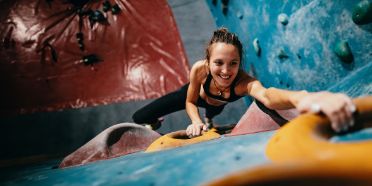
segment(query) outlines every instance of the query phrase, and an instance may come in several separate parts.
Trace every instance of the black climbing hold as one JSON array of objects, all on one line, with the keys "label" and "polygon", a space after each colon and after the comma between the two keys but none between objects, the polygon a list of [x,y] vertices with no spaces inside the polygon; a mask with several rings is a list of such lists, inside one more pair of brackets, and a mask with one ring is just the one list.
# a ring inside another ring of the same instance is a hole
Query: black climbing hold
[{"label": "black climbing hold", "polygon": [[279,59],[287,59],[289,57],[283,49],[280,49],[279,54],[278,55]]},{"label": "black climbing hold", "polygon": [[259,42],[259,41],[256,37],[253,41],[253,45],[256,55],[259,56],[261,55],[261,48]]},{"label": "black climbing hold", "polygon": [[217,4],[217,0],[212,0],[212,3],[215,7]]},{"label": "black climbing hold", "polygon": [[102,10],[105,12],[109,11],[111,9],[111,5],[109,1],[108,2],[107,0],[103,2],[103,6]]},{"label": "black climbing hold", "polygon": [[229,0],[222,0],[222,13],[226,16],[228,12],[228,6]]},{"label": "black climbing hold", "polygon": [[106,21],[106,19],[102,12],[98,10],[95,10],[92,15],[92,19],[96,22],[100,22],[101,23]]},{"label": "black climbing hold", "polygon": [[222,0],[222,5],[223,5],[227,6],[229,2],[229,0]]},{"label": "black climbing hold", "polygon": [[[67,2],[72,4],[76,7],[82,7],[91,0],[67,0]],[[54,1],[52,0],[51,0],[49,1]]]},{"label": "black climbing hold", "polygon": [[84,16],[85,14],[85,10],[84,12],[82,8],[80,8],[76,10],[76,13],[80,16]]},{"label": "black climbing hold", "polygon": [[98,63],[100,60],[97,55],[93,54],[85,56],[84,55],[82,62],[86,65],[91,65],[95,63]]},{"label": "black climbing hold", "polygon": [[350,63],[353,61],[353,57],[354,58],[348,43],[347,41],[340,41],[335,45],[334,50],[335,53],[343,62]]},{"label": "black climbing hold", "polygon": [[85,49],[85,48],[84,44],[79,42],[78,45],[79,45],[79,49],[82,51],[86,50]]},{"label": "black climbing hold", "polygon": [[82,8],[78,8],[80,9],[77,9],[77,14],[82,17],[85,16],[89,16],[94,13],[93,10],[89,9],[83,10]]},{"label": "black climbing hold", "polygon": [[78,42],[84,41],[83,40],[83,33],[82,32],[78,32],[76,35],[76,38]]},{"label": "black climbing hold", "polygon": [[301,56],[298,52],[297,54],[297,58],[301,60],[302,57]]},{"label": "black climbing hold", "polygon": [[222,6],[222,11],[225,16],[227,15],[228,10],[227,6],[222,5],[224,6]]},{"label": "black climbing hold", "polygon": [[354,7],[352,15],[352,19],[354,23],[360,25],[367,24],[372,22],[372,3],[369,2],[369,0],[362,0]]},{"label": "black climbing hold", "polygon": [[54,63],[58,62],[58,56],[56,50],[55,51],[54,47],[50,46],[52,59]]},{"label": "black climbing hold", "polygon": [[237,16],[239,19],[243,19],[243,15],[240,11],[239,13],[238,11]]},{"label": "black climbing hold", "polygon": [[278,15],[278,20],[281,24],[286,25],[288,24],[288,16],[284,13],[282,13]]},{"label": "black climbing hold", "polygon": [[120,13],[121,10],[118,4],[115,4],[112,8],[112,14],[116,14]]}]

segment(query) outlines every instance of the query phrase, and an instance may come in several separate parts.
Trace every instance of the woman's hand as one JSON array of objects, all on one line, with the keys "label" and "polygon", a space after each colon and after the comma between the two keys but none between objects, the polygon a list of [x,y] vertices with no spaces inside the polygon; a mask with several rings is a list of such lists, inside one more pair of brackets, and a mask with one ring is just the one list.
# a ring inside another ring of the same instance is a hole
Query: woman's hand
[{"label": "woman's hand", "polygon": [[207,131],[207,126],[205,124],[201,123],[193,123],[188,126],[186,130],[186,134],[191,138],[198,136],[200,136],[202,131]]},{"label": "woman's hand", "polygon": [[350,127],[354,125],[353,114],[356,110],[356,108],[351,99],[347,95],[343,94],[336,94],[328,92],[319,92],[315,93],[311,93],[303,98],[299,101],[296,107],[301,113],[308,112],[317,113],[321,112],[325,114],[329,118],[331,122],[331,126],[336,132],[340,132],[345,131]]}]

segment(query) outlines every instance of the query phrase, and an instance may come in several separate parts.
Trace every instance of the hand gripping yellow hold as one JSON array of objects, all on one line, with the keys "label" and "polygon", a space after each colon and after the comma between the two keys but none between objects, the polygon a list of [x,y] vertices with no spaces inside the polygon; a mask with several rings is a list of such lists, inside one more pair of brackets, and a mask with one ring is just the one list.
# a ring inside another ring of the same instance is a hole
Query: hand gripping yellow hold
[{"label": "hand gripping yellow hold", "polygon": [[219,138],[220,136],[221,135],[216,132],[216,129],[210,129],[210,130],[197,137],[191,138],[188,137],[185,130],[182,130],[170,133],[163,136],[154,141],[147,149],[145,152],[151,152],[163,150],[188,145]]},{"label": "hand gripping yellow hold", "polygon": [[[335,135],[330,126],[329,120],[324,116],[312,114],[304,114],[291,121],[277,131],[275,135],[270,139],[266,149],[266,154],[272,161],[281,163],[284,162],[310,162],[314,161],[331,162],[331,164],[357,164],[361,167],[372,171],[372,163],[371,159],[372,151],[372,140],[368,140],[351,142],[342,142],[334,143],[329,141],[329,138]],[[353,127],[366,128],[372,126],[372,96],[365,97],[354,99],[353,101],[357,108],[354,118],[356,125]]]},{"label": "hand gripping yellow hold", "polygon": [[[208,186],[218,186],[229,185],[233,186],[250,185],[315,185],[319,186],[328,185],[372,185],[372,163],[371,159],[372,149],[372,140],[368,140],[357,142],[347,142],[333,143],[329,141],[329,138],[335,135],[330,126],[328,119],[324,116],[312,114],[304,114],[291,121],[277,131],[275,135],[269,140],[266,150],[266,154],[273,162],[256,167],[242,170],[204,184]],[[354,117],[357,129],[367,128],[372,126],[372,96],[352,100],[358,109]]]}]

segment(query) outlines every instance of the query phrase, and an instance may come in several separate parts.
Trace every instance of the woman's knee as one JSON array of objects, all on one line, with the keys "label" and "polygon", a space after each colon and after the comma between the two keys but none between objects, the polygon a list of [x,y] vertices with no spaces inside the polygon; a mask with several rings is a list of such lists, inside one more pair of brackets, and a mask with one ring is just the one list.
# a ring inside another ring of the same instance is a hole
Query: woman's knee
[{"label": "woman's knee", "polygon": [[132,115],[132,119],[134,122],[135,123],[141,123],[141,121],[139,115],[138,116],[138,111],[136,112]]},{"label": "woman's knee", "polygon": [[221,113],[222,113],[222,112],[224,108],[224,106],[221,106],[217,107],[212,107],[206,108],[205,116],[210,119],[214,119],[213,118]]},{"label": "woman's knee", "polygon": [[134,122],[135,123],[139,124],[148,123],[144,120],[146,120],[144,115],[141,110],[136,111],[132,116],[132,118]]}]

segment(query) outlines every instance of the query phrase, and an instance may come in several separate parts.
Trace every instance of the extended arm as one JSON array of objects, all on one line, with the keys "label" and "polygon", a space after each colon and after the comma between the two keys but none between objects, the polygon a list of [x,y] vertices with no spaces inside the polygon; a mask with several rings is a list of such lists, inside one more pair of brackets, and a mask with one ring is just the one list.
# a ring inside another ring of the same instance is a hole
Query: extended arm
[{"label": "extended arm", "polygon": [[257,80],[255,80],[250,82],[247,86],[248,94],[252,96],[261,102],[267,107],[276,110],[281,110],[286,109],[297,108],[297,106],[301,99],[310,94],[306,91],[292,91],[274,88],[267,88],[263,87],[261,83]]},{"label": "extended arm", "polygon": [[292,91],[274,88],[264,88],[258,80],[254,80],[247,83],[247,93],[262,102],[266,107],[277,110],[284,109],[296,108],[301,113],[307,112],[311,112],[315,113],[322,112],[330,119],[332,128],[338,132],[342,131],[347,130],[348,127],[353,125],[354,123],[352,116],[353,112],[355,111],[355,107],[350,98],[343,94],[338,94],[327,92],[318,92],[310,93],[306,91]]}]

